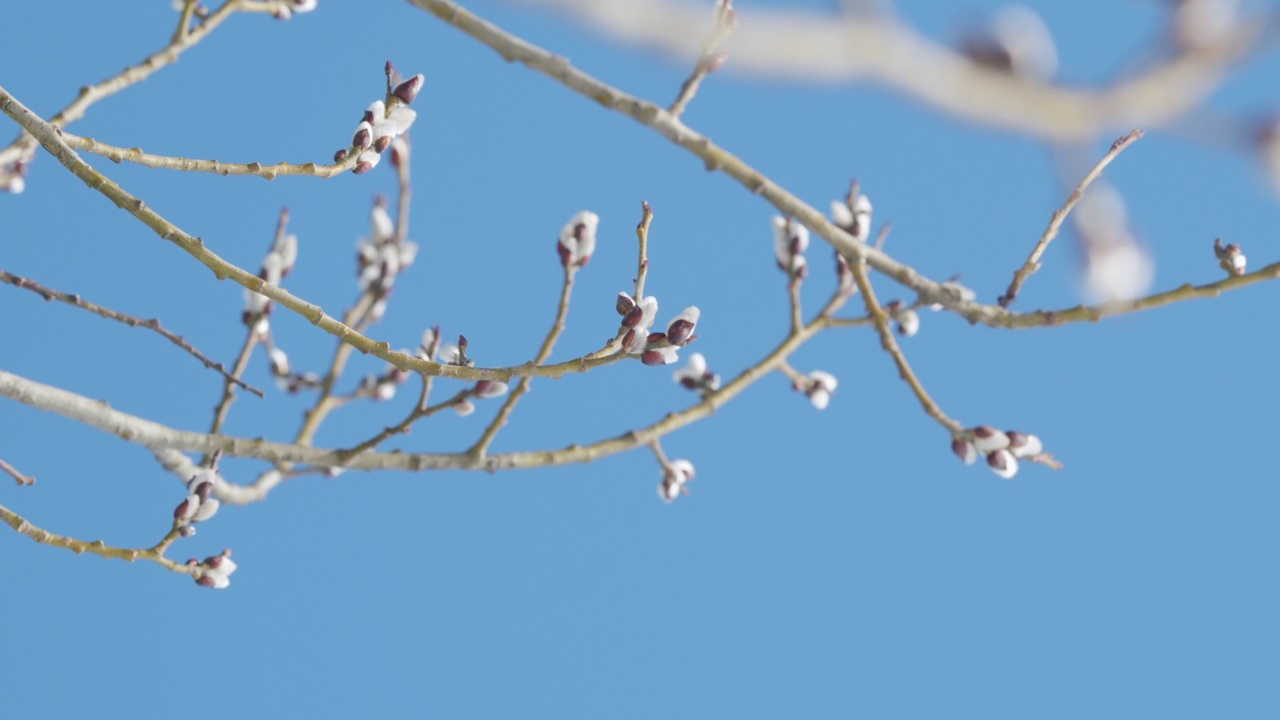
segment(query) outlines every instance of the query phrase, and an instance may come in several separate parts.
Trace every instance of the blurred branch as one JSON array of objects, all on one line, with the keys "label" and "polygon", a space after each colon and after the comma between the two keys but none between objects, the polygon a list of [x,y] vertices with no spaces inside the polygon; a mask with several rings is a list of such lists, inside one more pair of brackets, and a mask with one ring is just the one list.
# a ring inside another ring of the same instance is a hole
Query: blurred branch
[{"label": "blurred branch", "polygon": [[1016,271],[1006,292],[998,300],[999,305],[1006,308],[1015,300],[1022,286],[1029,277],[1040,269],[1040,259],[1050,243],[1057,235],[1063,222],[1091,184],[1120,153],[1143,136],[1143,131],[1136,129],[1115,141],[1109,150],[1085,176],[1067,199],[1063,206],[1052,214],[1049,224],[1023,265]]},{"label": "blurred branch", "polygon": [[[1274,15],[1270,14],[1245,19],[1212,43],[1183,53],[1100,89],[1075,88],[1039,82],[988,68],[927,37],[887,14],[850,13],[838,14],[754,5],[741,12],[737,31],[724,44],[734,71],[759,76],[810,81],[872,81],[891,88],[954,116],[1055,141],[1083,141],[1125,126],[1161,127],[1199,104],[1220,86],[1231,68],[1274,37]],[[706,6],[666,0],[525,0],[544,7],[561,9],[617,40],[649,47],[680,58],[698,58],[702,50],[700,37],[688,29],[704,27]],[[453,3],[442,0],[410,0],[453,23]]]},{"label": "blurred branch", "polygon": [[200,172],[224,175],[250,175],[272,180],[281,175],[292,176],[307,176],[327,179],[355,168],[358,154],[350,153],[341,161],[331,165],[318,165],[314,162],[302,164],[281,163],[270,165],[258,163],[225,163],[215,160],[203,160],[157,155],[146,153],[139,148],[123,148],[105,144],[92,139],[63,132],[61,137],[70,147],[102,156],[116,163],[126,161],[157,169],[168,169],[189,172]]},{"label": "blurred branch", "polygon": [[41,296],[46,300],[57,300],[91,312],[102,317],[124,323],[133,327],[141,326],[152,330],[164,337],[202,362],[204,366],[219,373],[229,382],[234,383],[255,394],[259,397],[263,397],[262,391],[247,384],[227,371],[222,363],[214,362],[178,335],[162,327],[158,319],[143,320],[84,300],[78,295],[71,295],[45,287],[31,280],[0,270],[0,281],[29,290]]}]

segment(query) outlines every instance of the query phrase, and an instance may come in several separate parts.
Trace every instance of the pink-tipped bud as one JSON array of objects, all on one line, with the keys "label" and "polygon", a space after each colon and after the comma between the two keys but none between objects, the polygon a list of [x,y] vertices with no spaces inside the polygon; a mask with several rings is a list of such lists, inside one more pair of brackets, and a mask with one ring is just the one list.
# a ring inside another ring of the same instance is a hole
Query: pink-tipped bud
[{"label": "pink-tipped bud", "polygon": [[957,437],[952,440],[951,448],[954,454],[962,460],[967,465],[973,464],[976,460],[979,454],[973,443],[967,439],[962,437]]},{"label": "pink-tipped bud", "polygon": [[392,94],[406,104],[411,104],[417,96],[424,83],[425,79],[423,74],[418,74],[401,83],[394,89]]},{"label": "pink-tipped bud", "polygon": [[992,452],[987,455],[987,461],[989,466],[996,474],[1005,479],[1010,479],[1018,472],[1018,461],[1012,453],[1006,449],[1001,449]]},{"label": "pink-tipped bud", "polygon": [[344,148],[336,151],[334,155],[334,164],[339,163],[346,159],[348,155],[348,150]]},{"label": "pink-tipped bud", "polygon": [[985,454],[1009,447],[1009,438],[1005,433],[989,426],[978,426],[972,430],[972,441],[978,453]]},{"label": "pink-tipped bud", "polygon": [[369,148],[372,140],[372,125],[367,121],[362,121],[357,127],[352,140],[352,146],[361,150]]},{"label": "pink-tipped bud", "polygon": [[617,313],[625,318],[636,308],[636,302],[631,296],[624,292],[619,292],[615,307]]},{"label": "pink-tipped bud", "polygon": [[1043,452],[1043,442],[1035,435],[1012,430],[1007,432],[1009,440],[1009,444],[1008,448],[1015,457],[1020,458],[1025,458],[1037,455]]}]

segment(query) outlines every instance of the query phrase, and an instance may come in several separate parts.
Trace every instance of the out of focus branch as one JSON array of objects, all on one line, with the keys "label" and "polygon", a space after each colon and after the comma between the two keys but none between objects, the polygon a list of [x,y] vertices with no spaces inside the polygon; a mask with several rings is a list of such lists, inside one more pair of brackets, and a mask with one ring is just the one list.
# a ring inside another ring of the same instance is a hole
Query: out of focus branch
[{"label": "out of focus branch", "polygon": [[[1125,127],[1159,127],[1198,105],[1219,87],[1231,68],[1272,39],[1274,18],[1270,15],[1248,18],[1211,44],[1181,54],[1105,88],[1089,89],[1047,84],[992,70],[922,35],[895,17],[864,13],[839,15],[803,10],[753,5],[741,9],[737,31],[723,43],[732,71],[761,76],[812,81],[869,81],[879,83],[961,118],[1055,141],[1082,141]],[[646,46],[683,59],[698,59],[703,48],[699,30],[705,27],[708,3],[688,3],[671,0],[525,0],[536,5],[564,10],[605,34],[627,43]],[[410,0],[421,7],[446,5],[442,0]]]}]

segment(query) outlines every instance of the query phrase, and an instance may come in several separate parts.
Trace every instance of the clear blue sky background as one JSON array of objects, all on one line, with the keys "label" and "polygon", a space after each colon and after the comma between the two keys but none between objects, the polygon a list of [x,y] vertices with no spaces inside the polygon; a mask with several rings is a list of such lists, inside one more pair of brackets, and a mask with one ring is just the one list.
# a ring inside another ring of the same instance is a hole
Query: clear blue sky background
[{"label": "clear blue sky background", "polygon": [[[81,557],[0,533],[1,695],[6,717],[468,717],[1275,718],[1280,711],[1275,449],[1278,345],[1270,333],[1278,287],[1267,285],[1092,325],[1010,333],[931,313],[905,350],[938,401],[959,420],[1038,432],[1067,469],[1025,468],[1012,482],[958,462],[865,328],[824,335],[793,358],[796,368],[833,371],[842,385],[821,414],[776,375],[708,419],[665,440],[667,453],[696,463],[692,493],[667,507],[654,496],[660,470],[647,450],[572,467],[498,474],[349,474],[286,484],[262,504],[226,509],[173,551],[180,560],[233,548],[240,567],[229,590],[212,593],[155,566]],[[261,16],[235,17],[203,44],[143,84],[97,105],[72,131],[148,151],[238,161],[323,161],[346,142],[363,107],[381,94],[383,61],[428,76],[418,107],[412,237],[424,247],[374,337],[411,347],[428,324],[467,335],[481,365],[525,362],[552,319],[558,284],[555,233],[579,209],[600,213],[600,248],[580,280],[558,359],[592,350],[614,331],[613,295],[630,287],[640,200],[654,206],[651,285],[666,318],[689,304],[703,308],[698,349],[727,377],[758,360],[786,331],[785,280],[773,265],[768,205],[648,130],[518,66],[403,2],[321,2],[319,11],[283,24]],[[686,121],[821,208],[857,176],[894,232],[888,249],[934,278],[956,274],[991,302],[1065,196],[1049,151],[1038,142],[956,122],[879,88],[762,83],[727,72],[708,81]],[[0,196],[0,267],[130,313],[156,316],[211,355],[229,361],[242,338],[241,295],[41,155],[21,196]],[[256,269],[284,204],[301,239],[300,263],[285,287],[336,314],[354,297],[353,243],[367,231],[369,200],[395,190],[390,169],[329,179],[217,178],[93,161],[95,165],[233,262]],[[1158,261],[1157,289],[1218,279],[1212,239],[1240,242],[1256,267],[1276,259],[1277,201],[1247,155],[1152,131],[1108,170]],[[33,489],[0,484],[0,502],[57,533],[139,547],[160,538],[184,490],[143,450],[60,417],[1,402],[0,456],[40,479]],[[220,379],[158,338],[4,286],[0,367],[183,429],[207,429]],[[98,80],[164,44],[176,19],[167,2],[80,2],[0,6],[0,84],[46,117]],[[629,363],[534,386],[495,450],[551,448],[613,436],[694,401],[662,370]],[[1069,81],[1096,82],[1123,68],[1158,29],[1157,2],[1045,3]],[[667,103],[688,66],[603,42],[563,19],[479,1],[474,9],[628,91]],[[1074,306],[1079,255],[1071,237],[1053,246],[1020,302],[1027,309]],[[308,399],[240,396],[227,429],[240,436],[291,437]],[[343,447],[405,414],[413,385],[390,403],[349,406],[324,427],[319,444]],[[458,450],[476,437],[496,401],[470,417],[427,420],[397,446],[412,450]],[[1254,62],[1212,101],[1220,109],[1272,107],[1280,63]],[[278,315],[274,332],[301,369],[321,369],[335,343],[300,318]],[[941,39],[995,5],[912,3],[901,12]],[[808,304],[814,310],[833,284],[826,248],[812,251]],[[227,462],[231,480],[250,480],[261,463]],[[248,380],[270,386],[265,359],[257,357]],[[382,363],[357,357],[349,385]],[[1094,159],[1125,127],[1088,149]],[[884,299],[903,294],[881,278]]]}]

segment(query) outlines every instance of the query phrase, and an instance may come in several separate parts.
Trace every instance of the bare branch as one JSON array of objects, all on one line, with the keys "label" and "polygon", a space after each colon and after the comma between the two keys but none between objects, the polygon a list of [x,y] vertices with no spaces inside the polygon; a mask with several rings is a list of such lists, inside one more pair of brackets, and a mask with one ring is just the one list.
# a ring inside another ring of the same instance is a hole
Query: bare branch
[{"label": "bare branch", "polygon": [[27,486],[34,485],[36,481],[35,477],[26,475],[17,470],[14,466],[0,458],[0,469],[12,476],[19,486]]},{"label": "bare branch", "polygon": [[45,287],[32,280],[12,274],[0,269],[0,281],[35,292],[47,300],[57,300],[88,311],[105,318],[118,321],[133,327],[144,327],[150,329],[164,337],[202,362],[206,368],[214,370],[220,374],[229,382],[234,383],[260,397],[264,395],[262,391],[247,384],[227,371],[223,364],[211,360],[180,336],[162,327],[158,319],[142,319],[83,300],[78,294],[72,295]]},{"label": "bare branch", "polygon": [[1054,212],[1046,229],[1034,247],[1023,266],[1016,270],[1007,291],[998,300],[999,305],[1006,308],[1015,300],[1026,279],[1040,269],[1040,259],[1050,243],[1057,235],[1063,222],[1091,184],[1099,177],[1104,169],[1124,150],[1143,136],[1143,131],[1136,129],[1115,141],[1109,150],[1084,177],[1060,209]]},{"label": "bare branch", "polygon": [[306,176],[326,179],[354,169],[356,165],[358,153],[350,153],[341,161],[331,165],[318,165],[314,162],[302,164],[279,163],[271,165],[264,165],[258,162],[248,163],[226,163],[215,160],[204,160],[158,155],[143,152],[140,148],[122,148],[99,142],[94,139],[63,132],[62,137],[70,147],[99,155],[118,163],[126,161],[157,169],[168,169],[189,172],[199,172],[223,175],[243,175],[256,176],[271,180],[279,176]]}]

